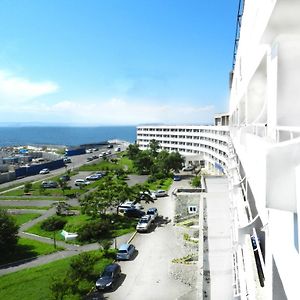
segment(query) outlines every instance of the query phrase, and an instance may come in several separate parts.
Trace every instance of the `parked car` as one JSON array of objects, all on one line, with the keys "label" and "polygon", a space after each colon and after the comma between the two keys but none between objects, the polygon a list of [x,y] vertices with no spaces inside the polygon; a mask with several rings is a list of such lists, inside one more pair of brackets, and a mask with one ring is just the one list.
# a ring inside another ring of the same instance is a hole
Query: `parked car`
[{"label": "parked car", "polygon": [[75,186],[85,185],[89,185],[90,183],[90,182],[84,179],[76,179],[74,182]]},{"label": "parked car", "polygon": [[124,216],[135,218],[140,218],[145,215],[145,212],[135,208],[128,208],[124,210]]},{"label": "parked car", "polygon": [[168,196],[167,192],[164,190],[157,190],[155,193],[156,197],[163,197]]},{"label": "parked car", "polygon": [[106,147],[109,149],[113,148],[113,146],[114,145],[110,144]]},{"label": "parked car", "polygon": [[115,150],[115,152],[120,152],[121,151],[121,147],[116,147]]},{"label": "parked car", "polygon": [[42,187],[47,188],[56,188],[58,187],[58,183],[54,181],[44,181],[41,183]]},{"label": "parked car", "polygon": [[113,289],[115,284],[120,276],[121,274],[121,268],[119,264],[114,263],[105,267],[105,268],[98,280],[96,282],[96,286],[97,290],[100,290]]},{"label": "parked car", "polygon": [[149,201],[154,200],[156,200],[157,199],[156,194],[155,192],[150,192],[144,191],[146,192],[140,192],[141,196],[140,195],[140,200],[146,200],[144,201],[151,200]]},{"label": "parked car", "polygon": [[119,212],[124,212],[126,209],[131,208],[135,208],[134,204],[132,203],[134,202],[127,201],[129,202],[122,203],[122,204],[118,206]]},{"label": "parked car", "polygon": [[101,179],[102,176],[99,174],[94,174],[87,176],[86,179],[87,180],[89,181],[90,179],[92,181]]},{"label": "parked car", "polygon": [[157,208],[149,208],[147,211],[147,215],[151,216],[152,220],[152,221],[156,219],[158,215],[158,211]]},{"label": "parked car", "polygon": [[93,160],[93,157],[87,157],[86,161],[87,159],[87,162],[89,162]]},{"label": "parked car", "polygon": [[92,158],[94,159],[98,159],[99,158],[98,155],[93,155]]},{"label": "parked car", "polygon": [[98,171],[93,174],[97,175],[101,175],[102,177],[106,175],[108,173],[105,171]]},{"label": "parked car", "polygon": [[67,157],[63,159],[64,163],[71,163],[72,162],[71,158]]},{"label": "parked car", "polygon": [[151,226],[152,220],[152,219],[150,215],[144,215],[139,221],[136,227],[136,230],[139,232],[148,232]]},{"label": "parked car", "polygon": [[39,173],[40,174],[47,174],[51,171],[47,168],[42,169]]},{"label": "parked car", "polygon": [[121,244],[117,253],[117,260],[129,260],[131,258],[135,251],[135,246],[132,244]]},{"label": "parked car", "polygon": [[60,180],[65,181],[69,181],[70,180],[70,176],[68,175],[62,175],[60,178]]},{"label": "parked car", "polygon": [[192,171],[196,168],[195,167],[194,165],[189,165],[184,167],[183,167],[182,171]]},{"label": "parked car", "polygon": [[89,154],[93,152],[92,149],[86,149],[86,153],[90,153]]},{"label": "parked car", "polygon": [[180,181],[181,180],[181,176],[179,175],[174,175],[173,180],[176,181]]}]

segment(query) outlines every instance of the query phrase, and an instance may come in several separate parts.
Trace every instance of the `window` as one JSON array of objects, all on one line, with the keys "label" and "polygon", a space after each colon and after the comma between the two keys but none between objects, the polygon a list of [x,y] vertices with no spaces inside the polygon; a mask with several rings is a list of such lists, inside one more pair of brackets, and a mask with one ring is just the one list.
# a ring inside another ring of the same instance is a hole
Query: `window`
[{"label": "window", "polygon": [[188,213],[191,214],[197,213],[197,206],[188,206]]}]

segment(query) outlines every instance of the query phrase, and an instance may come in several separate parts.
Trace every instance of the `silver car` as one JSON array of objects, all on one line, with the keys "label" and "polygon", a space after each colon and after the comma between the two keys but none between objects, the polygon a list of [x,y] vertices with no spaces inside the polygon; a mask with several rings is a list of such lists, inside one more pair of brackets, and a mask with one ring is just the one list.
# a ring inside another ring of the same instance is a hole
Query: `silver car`
[{"label": "silver car", "polygon": [[131,244],[122,244],[119,248],[117,255],[117,260],[129,260],[131,258],[135,251],[135,246]]},{"label": "silver car", "polygon": [[152,220],[152,219],[150,215],[144,215],[139,221],[136,227],[136,230],[139,232],[148,232],[151,226]]}]

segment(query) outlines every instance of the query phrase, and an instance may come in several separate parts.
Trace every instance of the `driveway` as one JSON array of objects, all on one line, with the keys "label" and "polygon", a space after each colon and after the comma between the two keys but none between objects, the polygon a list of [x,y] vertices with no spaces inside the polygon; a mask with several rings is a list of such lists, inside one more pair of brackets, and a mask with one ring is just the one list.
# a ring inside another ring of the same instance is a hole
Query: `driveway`
[{"label": "driveway", "polygon": [[[104,298],[113,300],[126,299],[132,299],[155,300],[159,299],[168,300],[174,300],[190,292],[191,288],[183,283],[172,278],[169,273],[172,259],[180,257],[184,255],[182,251],[182,246],[178,244],[178,240],[172,223],[173,213],[173,209],[172,196],[158,198],[155,203],[145,204],[145,210],[150,207],[157,207],[159,212],[159,217],[157,223],[149,233],[138,233],[132,242],[136,246],[137,252],[136,256],[130,261],[124,261],[120,262],[122,273],[121,279],[114,291],[104,293]],[[179,183],[175,183],[170,190],[174,189]],[[102,295],[98,295],[100,300]]]}]

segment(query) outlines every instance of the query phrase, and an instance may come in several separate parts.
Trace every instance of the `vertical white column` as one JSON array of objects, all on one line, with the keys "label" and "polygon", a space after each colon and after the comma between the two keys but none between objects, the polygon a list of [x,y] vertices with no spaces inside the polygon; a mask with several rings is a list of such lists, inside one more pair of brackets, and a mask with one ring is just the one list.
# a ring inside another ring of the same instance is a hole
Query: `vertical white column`
[{"label": "vertical white column", "polygon": [[276,137],[277,115],[277,80],[278,58],[278,46],[275,42],[269,49],[267,59],[267,136],[274,141],[276,141]]}]

